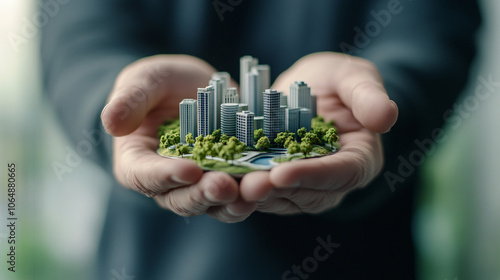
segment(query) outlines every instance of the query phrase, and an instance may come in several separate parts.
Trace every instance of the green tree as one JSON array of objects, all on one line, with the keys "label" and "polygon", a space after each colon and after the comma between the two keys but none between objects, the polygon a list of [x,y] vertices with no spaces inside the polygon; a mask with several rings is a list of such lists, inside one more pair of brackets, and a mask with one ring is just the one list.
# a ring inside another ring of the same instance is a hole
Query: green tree
[{"label": "green tree", "polygon": [[183,157],[183,155],[188,153],[189,151],[189,147],[188,145],[184,145],[179,143],[175,145],[176,152],[179,156]]},{"label": "green tree", "polygon": [[200,134],[200,135],[195,138],[196,142],[194,143],[202,143],[204,140],[204,136]]},{"label": "green tree", "polygon": [[185,138],[186,143],[189,145],[193,145],[195,142],[194,138],[193,140],[193,135],[192,133],[188,133]]},{"label": "green tree", "polygon": [[306,135],[307,131],[305,127],[303,127],[297,130],[297,134],[301,141],[302,141],[302,138]]},{"label": "green tree", "polygon": [[271,145],[268,137],[265,136],[260,138],[255,146],[256,149],[261,150],[261,151],[266,149],[270,147],[271,147]]},{"label": "green tree", "polygon": [[205,160],[206,156],[206,151],[203,146],[199,145],[195,145],[194,149],[193,147],[192,155],[193,153],[192,159],[193,159],[198,162],[201,162]]},{"label": "green tree", "polygon": [[254,141],[257,142],[259,141],[259,139],[265,136],[263,129],[256,129],[258,130],[254,130]]},{"label": "green tree", "polygon": [[214,138],[214,143],[218,143],[220,141],[221,135],[221,129],[218,129],[214,131],[211,136],[215,137]]},{"label": "green tree", "polygon": [[212,156],[219,156],[220,151],[223,149],[224,145],[225,144],[219,143],[215,143],[212,147]]},{"label": "green tree", "polygon": [[283,147],[288,149],[288,148],[290,144],[290,143],[295,142],[295,138],[294,136],[291,136],[287,137],[287,138],[283,146]]},{"label": "green tree", "polygon": [[323,140],[324,142],[329,144],[332,145],[338,141],[338,137],[337,132],[335,128],[331,128],[329,129],[328,129],[323,138]]},{"label": "green tree", "polygon": [[324,136],[326,132],[326,129],[321,127],[317,127],[313,128],[313,131],[317,136],[320,140],[323,139]]},{"label": "green tree", "polygon": [[304,141],[309,142],[311,144],[316,145],[320,145],[322,141],[318,137],[315,133],[311,132],[307,132],[301,140]]},{"label": "green tree", "polygon": [[206,143],[216,143],[215,138],[213,135],[207,135],[206,137],[205,135],[203,142]]},{"label": "green tree", "polygon": [[222,149],[219,152],[219,157],[224,159],[226,162],[230,159],[232,158],[232,154],[231,149],[229,146],[230,145],[224,145]]},{"label": "green tree", "polygon": [[238,138],[234,136],[233,136],[229,138],[228,143],[228,144],[233,143],[236,145],[240,144],[240,142]]},{"label": "green tree", "polygon": [[306,156],[311,152],[313,147],[312,146],[310,142],[304,141],[302,143],[301,141],[300,148],[300,152],[302,152],[304,156]]},{"label": "green tree", "polygon": [[299,145],[296,141],[292,140],[289,144],[287,150],[290,155],[292,155],[300,152],[300,143]]},{"label": "green tree", "polygon": [[225,143],[226,145],[229,139],[228,135],[224,134],[223,134],[220,139],[220,142],[225,145]]}]

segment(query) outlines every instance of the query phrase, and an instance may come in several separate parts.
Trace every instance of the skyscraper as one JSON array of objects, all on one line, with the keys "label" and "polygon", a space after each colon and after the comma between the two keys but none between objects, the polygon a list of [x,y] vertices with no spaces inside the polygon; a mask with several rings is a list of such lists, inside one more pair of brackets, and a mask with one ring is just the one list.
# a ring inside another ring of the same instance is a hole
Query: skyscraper
[{"label": "skyscraper", "polygon": [[192,133],[193,137],[197,137],[197,101],[193,99],[185,99],[180,102],[179,106],[180,134],[180,139],[182,143],[186,143],[185,140],[187,134]]},{"label": "skyscraper", "polygon": [[257,65],[258,63],[258,59],[251,56],[244,56],[240,58],[240,102],[247,103],[248,105],[248,97],[246,81],[247,73],[249,73],[250,72],[252,67]]},{"label": "skyscraper", "polygon": [[232,87],[227,89],[224,95],[224,98],[223,103],[239,103],[239,96],[236,88]]},{"label": "skyscraper", "polygon": [[215,110],[214,101],[214,90],[213,86],[208,86],[205,88],[198,88],[198,95],[197,93],[198,100],[198,135],[203,135],[205,136],[211,134],[215,129],[215,115],[213,111]]},{"label": "skyscraper", "polygon": [[289,130],[290,132],[297,133],[297,131],[300,127],[299,128],[300,122],[300,108],[288,108],[286,109],[285,110],[285,130]]},{"label": "skyscraper", "polygon": [[269,139],[273,143],[278,133],[280,132],[279,127],[280,98],[280,95],[278,91],[271,89],[266,89],[264,93],[263,99],[264,107],[264,133]]},{"label": "skyscraper", "polygon": [[284,92],[280,92],[280,105],[283,106],[288,106],[288,96],[284,95]]},{"label": "skyscraper", "polygon": [[222,95],[224,96],[228,87],[229,87],[230,79],[230,74],[227,72],[216,72],[212,74],[212,79],[217,79],[221,80],[222,84]]},{"label": "skyscraper", "polygon": [[311,109],[310,102],[311,104],[311,98],[310,89],[307,85],[307,84],[302,81],[297,81],[290,85],[289,104],[289,108],[298,108],[298,107]]},{"label": "skyscraper", "polygon": [[239,104],[235,103],[223,103],[225,104],[221,104],[221,134],[225,134],[230,137],[232,136],[236,136],[236,114],[238,111]]},{"label": "skyscraper", "polygon": [[244,143],[249,147],[253,147],[254,137],[253,139],[254,133],[254,113],[253,113],[249,111],[245,111],[241,112],[237,112],[237,139]]},{"label": "skyscraper", "polygon": [[263,114],[263,92],[270,87],[270,69],[269,65],[257,65],[252,68],[252,72],[254,68],[256,70],[258,74],[257,83],[257,89],[255,93],[255,97],[256,105],[255,112],[254,110],[255,116],[262,116]]},{"label": "skyscraper", "polygon": [[279,112],[279,130],[280,132],[284,132],[285,130],[285,111],[287,108],[287,106],[284,106],[280,105]]},{"label": "skyscraper", "polygon": [[225,89],[224,82],[218,78],[214,79],[211,79],[208,84],[214,88],[214,107],[212,111],[214,115],[214,130],[220,128],[220,106],[223,102],[223,92]]},{"label": "skyscraper", "polygon": [[300,122],[300,128],[305,127],[307,131],[310,131],[311,129],[311,110],[307,108],[300,108],[300,118],[299,116]]},{"label": "skyscraper", "polygon": [[248,109],[248,105],[244,103],[239,103],[238,106],[239,104],[238,108],[238,112],[249,111]]},{"label": "skyscraper", "polygon": [[317,96],[315,95],[311,95],[311,108],[310,106],[311,112],[311,117],[314,118],[317,116]]},{"label": "skyscraper", "polygon": [[259,75],[258,70],[254,67],[253,66],[250,72],[246,74],[246,84],[245,82],[246,90],[246,102],[244,103],[248,104],[248,110],[254,112],[256,112],[258,104],[257,96],[258,98],[259,79]]}]

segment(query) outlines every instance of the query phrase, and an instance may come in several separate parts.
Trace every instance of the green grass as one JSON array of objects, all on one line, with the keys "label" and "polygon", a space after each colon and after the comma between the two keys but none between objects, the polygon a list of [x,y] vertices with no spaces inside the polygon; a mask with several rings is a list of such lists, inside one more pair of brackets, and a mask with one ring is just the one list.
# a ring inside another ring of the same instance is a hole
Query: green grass
[{"label": "green grass", "polygon": [[292,161],[292,160],[305,158],[305,156],[304,155],[296,156],[291,156],[287,154],[287,155],[279,157],[274,157],[272,160],[273,162],[280,163]]},{"label": "green grass", "polygon": [[322,146],[314,145],[312,151],[313,152],[323,155],[326,155],[332,152],[334,150],[331,147],[327,146]]},{"label": "green grass", "polygon": [[202,167],[209,170],[219,171],[223,171],[228,173],[237,174],[249,173],[250,172],[255,171],[254,169],[242,166],[238,166],[229,164],[230,163],[220,161],[212,160],[205,160],[199,165]]}]

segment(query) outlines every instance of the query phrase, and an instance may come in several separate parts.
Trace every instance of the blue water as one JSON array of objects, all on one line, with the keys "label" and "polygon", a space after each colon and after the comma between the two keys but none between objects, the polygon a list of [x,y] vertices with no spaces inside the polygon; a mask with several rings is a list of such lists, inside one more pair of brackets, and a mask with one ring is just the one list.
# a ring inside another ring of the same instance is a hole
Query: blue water
[{"label": "blue water", "polygon": [[271,161],[273,157],[260,157],[260,158],[253,160],[251,163],[255,164],[260,165],[270,166],[271,165]]}]

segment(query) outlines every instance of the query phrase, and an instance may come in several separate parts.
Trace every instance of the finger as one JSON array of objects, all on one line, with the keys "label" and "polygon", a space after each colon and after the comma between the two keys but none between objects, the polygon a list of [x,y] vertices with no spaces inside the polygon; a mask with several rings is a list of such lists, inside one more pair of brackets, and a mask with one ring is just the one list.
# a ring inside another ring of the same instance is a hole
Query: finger
[{"label": "finger", "polygon": [[345,62],[351,65],[347,70],[338,75],[334,75],[333,83],[334,89],[338,94],[343,103],[352,110],[354,117],[365,127],[374,132],[383,133],[387,132],[396,122],[398,115],[398,108],[395,102],[390,100],[384,87],[380,75],[374,65],[368,62],[356,63]]},{"label": "finger", "polygon": [[[192,185],[170,189],[170,190],[155,197],[155,199],[161,207],[168,209],[181,216],[193,216],[203,214],[211,207],[229,203],[235,201],[238,197],[238,184],[232,177],[225,173],[221,172],[206,172],[198,182]],[[226,218],[230,221],[230,216]]]},{"label": "finger", "polygon": [[241,222],[247,218],[256,210],[257,204],[254,202],[247,202],[240,198],[239,197],[236,201],[222,206],[211,207],[207,212],[208,215],[213,217],[217,219],[222,222],[229,223]]},{"label": "finger", "polygon": [[110,100],[101,113],[101,117],[104,128],[113,136],[122,136],[130,133],[139,127],[147,114],[152,110],[157,108],[158,104],[168,96],[171,100],[166,106],[165,110],[176,110],[181,99],[182,94],[190,93],[194,96],[196,92],[196,88],[206,86],[211,73],[216,70],[201,60],[187,56],[173,56],[156,56],[143,59],[136,62],[125,68],[120,74],[110,95]]},{"label": "finger", "polygon": [[194,161],[178,159],[178,160],[164,158],[159,156],[154,152],[157,146],[157,141],[151,138],[144,136],[135,134],[122,137],[114,138],[114,174],[118,181],[124,186],[133,190],[138,191],[150,197],[152,197],[176,187],[191,184],[197,182],[204,173],[201,169]]},{"label": "finger", "polygon": [[321,213],[338,205],[339,205],[342,200],[346,194],[346,192],[334,191],[318,190],[303,188],[296,188],[294,189],[275,189],[272,194],[273,198],[284,200],[285,199],[291,203],[302,212],[306,213],[315,214]]},{"label": "finger", "polygon": [[258,201],[263,200],[268,197],[271,191],[275,186],[270,182],[269,177],[269,172],[265,171],[256,171],[245,175],[242,179],[240,183],[240,194],[243,199],[247,201]]},{"label": "finger", "polygon": [[347,133],[342,136],[341,143],[343,146],[341,150],[333,155],[323,157],[283,163],[273,168],[270,172],[270,182],[278,188],[307,188],[319,190],[329,190],[346,191],[355,188],[364,186],[370,182],[382,168],[382,149],[379,135],[365,130],[356,132]]},{"label": "finger", "polygon": [[257,211],[265,213],[270,213],[282,215],[289,215],[302,213],[302,210],[294,203],[288,199],[272,197],[267,200],[257,203]]}]

